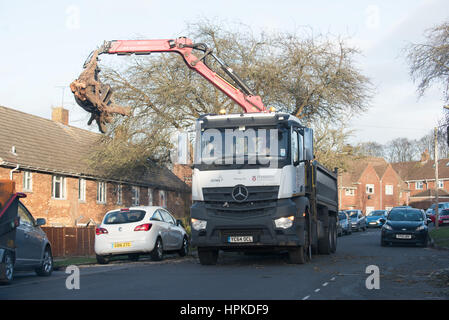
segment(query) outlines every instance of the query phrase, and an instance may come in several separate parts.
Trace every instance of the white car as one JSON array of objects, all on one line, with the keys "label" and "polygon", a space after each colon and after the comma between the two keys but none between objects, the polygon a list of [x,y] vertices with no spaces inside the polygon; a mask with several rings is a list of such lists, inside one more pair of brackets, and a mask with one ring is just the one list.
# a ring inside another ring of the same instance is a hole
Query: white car
[{"label": "white car", "polygon": [[96,228],[95,245],[95,251],[98,263],[105,264],[109,262],[111,256],[118,255],[127,255],[132,260],[138,260],[140,255],[149,253],[154,261],[162,260],[164,252],[178,252],[180,256],[184,256],[188,253],[189,247],[189,241],[188,236],[180,220],[176,220],[167,210],[161,207],[153,206],[140,206],[114,210],[107,212],[101,224]]}]

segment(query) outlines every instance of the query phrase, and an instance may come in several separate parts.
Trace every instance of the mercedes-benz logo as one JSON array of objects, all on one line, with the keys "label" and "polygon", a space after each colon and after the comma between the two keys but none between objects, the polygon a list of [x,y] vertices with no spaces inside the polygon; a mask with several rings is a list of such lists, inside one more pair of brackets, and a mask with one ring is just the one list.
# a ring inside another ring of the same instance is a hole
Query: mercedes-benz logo
[{"label": "mercedes-benz logo", "polygon": [[234,187],[232,191],[232,197],[235,201],[240,202],[247,200],[249,194],[248,190],[245,186],[241,185],[238,185]]}]

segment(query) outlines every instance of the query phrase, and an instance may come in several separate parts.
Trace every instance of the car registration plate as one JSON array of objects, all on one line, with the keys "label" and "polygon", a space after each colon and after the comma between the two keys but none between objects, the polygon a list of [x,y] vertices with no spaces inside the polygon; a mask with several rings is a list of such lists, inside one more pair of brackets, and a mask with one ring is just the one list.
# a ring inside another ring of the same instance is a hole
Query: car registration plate
[{"label": "car registration plate", "polygon": [[122,248],[131,247],[131,242],[122,242],[118,243],[113,243],[113,248]]},{"label": "car registration plate", "polygon": [[411,235],[403,234],[398,234],[397,233],[396,238],[401,239],[411,239],[412,237]]},{"label": "car registration plate", "polygon": [[449,220],[443,220],[443,223],[449,223]]},{"label": "car registration plate", "polygon": [[228,242],[231,243],[248,243],[253,242],[253,236],[229,236],[228,238]]}]

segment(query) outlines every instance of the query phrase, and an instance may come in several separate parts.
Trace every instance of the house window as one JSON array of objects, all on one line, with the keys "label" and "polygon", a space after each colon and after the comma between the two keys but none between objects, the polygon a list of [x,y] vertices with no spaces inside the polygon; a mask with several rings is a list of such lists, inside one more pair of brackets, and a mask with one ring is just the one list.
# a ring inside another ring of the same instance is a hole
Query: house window
[{"label": "house window", "polygon": [[122,186],[123,185],[119,184],[117,186],[117,204],[120,205],[122,204]]},{"label": "house window", "polygon": [[369,194],[374,194],[374,184],[366,184],[366,193]]},{"label": "house window", "polygon": [[52,176],[52,198],[57,199],[65,199],[65,177],[61,176]]},{"label": "house window", "polygon": [[438,188],[443,189],[444,187],[444,181],[442,180],[438,180]]},{"label": "house window", "polygon": [[385,185],[385,194],[388,195],[393,195],[393,185]]},{"label": "house window", "polygon": [[134,186],[132,186],[132,205],[135,206],[139,206],[140,200],[140,187]]},{"label": "house window", "polygon": [[353,189],[346,188],[345,191],[345,195],[348,196],[354,196],[355,194],[355,190]]},{"label": "house window", "polygon": [[153,206],[153,189],[149,188],[148,189],[148,204],[149,206]]},{"label": "house window", "polygon": [[78,200],[81,201],[85,201],[86,199],[86,180],[81,178],[78,181]]},{"label": "house window", "polygon": [[164,207],[168,207],[167,206],[166,194],[164,190],[159,190],[159,194],[160,202],[159,200],[160,206]]},{"label": "house window", "polygon": [[97,203],[105,204],[106,202],[106,190],[107,192],[106,182],[97,182]]},{"label": "house window", "polygon": [[23,191],[26,192],[31,192],[32,190],[32,173],[28,171],[24,171],[23,180]]},{"label": "house window", "polygon": [[419,182],[415,182],[415,189],[418,190],[422,190],[423,188],[423,181],[417,181]]}]

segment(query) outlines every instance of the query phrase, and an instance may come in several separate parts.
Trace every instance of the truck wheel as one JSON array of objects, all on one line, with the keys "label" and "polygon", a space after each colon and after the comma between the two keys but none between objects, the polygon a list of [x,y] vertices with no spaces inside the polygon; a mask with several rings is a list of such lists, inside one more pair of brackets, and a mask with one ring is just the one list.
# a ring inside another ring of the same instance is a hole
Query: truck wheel
[{"label": "truck wheel", "polygon": [[0,279],[0,284],[9,284],[12,282],[14,273],[14,260],[12,254],[8,251],[5,252],[3,263],[4,265],[4,277]]},{"label": "truck wheel", "polygon": [[198,254],[201,265],[214,265],[217,263],[218,257],[218,250],[216,249],[210,249],[202,248],[198,248]]},{"label": "truck wheel", "polygon": [[332,237],[331,248],[331,252],[334,253],[336,252],[337,244],[337,232],[336,217],[330,217],[329,221],[331,229]]},{"label": "truck wheel", "polygon": [[306,258],[307,254],[305,251],[305,246],[300,246],[298,247],[292,248],[288,250],[289,263],[294,264],[303,264],[306,262]]}]

